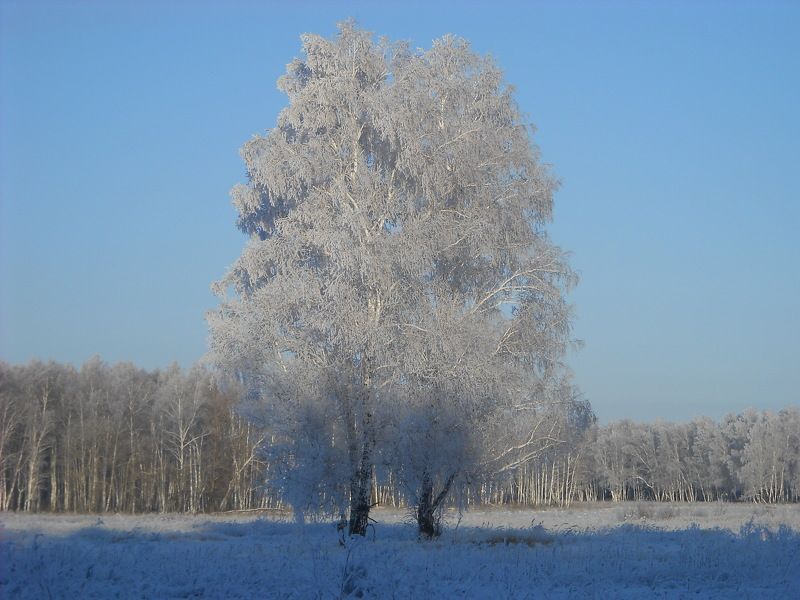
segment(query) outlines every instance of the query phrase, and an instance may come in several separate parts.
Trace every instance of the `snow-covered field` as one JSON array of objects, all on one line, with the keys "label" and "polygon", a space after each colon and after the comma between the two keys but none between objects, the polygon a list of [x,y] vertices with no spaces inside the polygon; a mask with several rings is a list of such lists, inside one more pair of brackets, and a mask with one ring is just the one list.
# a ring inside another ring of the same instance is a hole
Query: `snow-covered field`
[{"label": "snow-covered field", "polygon": [[419,542],[403,511],[374,510],[377,523],[367,538],[340,543],[340,537],[332,523],[313,523],[300,526],[280,516],[82,515],[33,515],[0,513],[0,598],[571,598],[800,598],[800,507],[717,504],[670,505],[625,503],[581,506],[568,510],[474,510],[461,516],[449,515],[447,530],[439,541]]}]

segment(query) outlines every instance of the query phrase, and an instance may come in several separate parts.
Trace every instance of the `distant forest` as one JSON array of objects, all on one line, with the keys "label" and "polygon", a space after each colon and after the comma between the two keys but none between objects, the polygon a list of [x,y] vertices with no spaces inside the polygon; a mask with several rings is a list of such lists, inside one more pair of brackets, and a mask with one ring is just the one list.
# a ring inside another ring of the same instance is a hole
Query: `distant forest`
[{"label": "distant forest", "polygon": [[[269,423],[242,412],[238,385],[221,382],[205,367],[148,371],[127,363],[110,365],[95,357],[80,368],[38,360],[24,365],[0,364],[0,509],[20,511],[116,512],[209,512],[283,507],[281,496],[269,483],[281,475],[270,469],[268,448],[271,441]],[[518,468],[481,481],[462,481],[451,493],[453,502],[566,506],[573,502],[607,500],[797,502],[800,497],[800,409],[793,407],[777,413],[753,410],[726,416],[720,423],[704,418],[678,424],[663,422],[644,424],[621,421],[598,427],[591,414],[558,429],[557,442]],[[407,501],[403,490],[396,487],[391,470],[377,468],[373,484],[373,503],[400,506]]]}]

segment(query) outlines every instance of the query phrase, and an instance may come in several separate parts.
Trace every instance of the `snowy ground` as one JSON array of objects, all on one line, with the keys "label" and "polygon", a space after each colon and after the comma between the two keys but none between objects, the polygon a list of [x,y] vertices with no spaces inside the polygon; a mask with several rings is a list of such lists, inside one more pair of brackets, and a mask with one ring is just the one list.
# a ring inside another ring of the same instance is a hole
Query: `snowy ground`
[{"label": "snowy ground", "polygon": [[624,503],[581,506],[568,510],[477,510],[449,517],[447,532],[437,542],[420,542],[401,511],[375,510],[376,526],[367,538],[342,544],[332,523],[315,523],[299,526],[279,516],[190,516],[168,515],[129,516],[31,515],[0,513],[0,598],[585,598],[800,598],[800,507],[708,504],[681,505]]}]

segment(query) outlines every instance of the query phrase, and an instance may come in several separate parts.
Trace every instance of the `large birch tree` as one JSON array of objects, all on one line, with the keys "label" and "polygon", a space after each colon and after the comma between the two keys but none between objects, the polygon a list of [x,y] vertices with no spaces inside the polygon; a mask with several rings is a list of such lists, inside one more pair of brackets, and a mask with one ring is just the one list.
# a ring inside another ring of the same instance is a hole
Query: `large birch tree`
[{"label": "large birch tree", "polygon": [[[497,427],[498,419],[515,423],[534,414],[561,375],[561,361],[569,335],[569,310],[563,295],[574,279],[561,251],[550,242],[543,228],[550,219],[555,181],[542,164],[511,90],[493,60],[475,54],[464,40],[446,35],[425,52],[381,40],[345,21],[334,39],[303,35],[303,57],[292,61],[277,84],[290,100],[272,129],[242,146],[248,180],[231,191],[240,229],[251,237],[240,257],[214,289],[223,297],[219,309],[209,315],[212,354],[220,367],[235,373],[265,400],[278,448],[283,448],[281,476],[287,487],[336,501],[346,508],[350,534],[365,534],[368,522],[372,479],[377,455],[395,456],[380,444],[406,437],[414,459],[397,467],[411,476],[422,532],[434,535],[431,514],[465,464],[514,464],[541,443],[528,429],[515,438],[485,446],[486,438],[519,428]],[[302,501],[288,497],[301,510]]]}]

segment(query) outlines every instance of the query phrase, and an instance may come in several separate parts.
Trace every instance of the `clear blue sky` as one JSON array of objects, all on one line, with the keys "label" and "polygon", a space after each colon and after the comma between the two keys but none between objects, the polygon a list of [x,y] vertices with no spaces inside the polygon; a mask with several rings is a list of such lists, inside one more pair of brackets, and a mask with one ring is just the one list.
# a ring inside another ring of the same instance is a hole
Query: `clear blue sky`
[{"label": "clear blue sky", "polygon": [[302,31],[333,35],[336,22],[353,15],[364,28],[424,47],[448,31],[469,39],[477,51],[493,54],[516,89],[518,101],[538,128],[537,142],[564,184],[557,195],[552,237],[572,254],[583,281],[570,297],[577,311],[575,334],[586,346],[569,358],[578,382],[603,422],[616,418],[682,420],[703,414],[715,417],[750,406],[775,409],[800,402],[800,192],[800,3],[754,2],[453,3],[435,2],[64,2],[0,2],[0,359],[16,363],[39,357],[80,364],[95,353],[110,361],[129,360],[149,368],[199,360],[206,348],[205,312],[216,304],[208,288],[237,256],[245,239],[236,229],[227,191],[245,175],[237,148],[252,135],[271,127],[286,101],[274,84],[298,49]]}]

